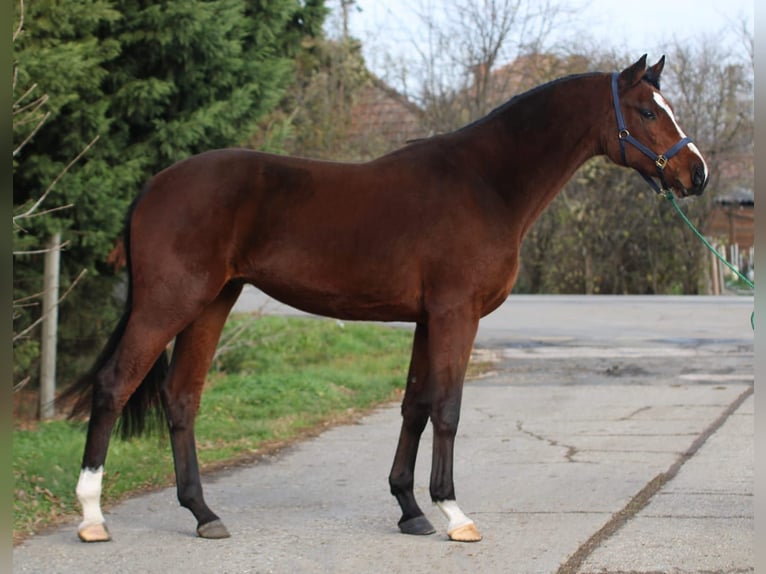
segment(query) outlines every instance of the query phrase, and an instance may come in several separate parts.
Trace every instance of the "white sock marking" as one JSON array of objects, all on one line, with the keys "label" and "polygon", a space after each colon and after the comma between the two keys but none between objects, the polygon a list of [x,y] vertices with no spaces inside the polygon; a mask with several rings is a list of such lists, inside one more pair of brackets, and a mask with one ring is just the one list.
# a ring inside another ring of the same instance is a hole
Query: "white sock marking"
[{"label": "white sock marking", "polygon": [[95,470],[87,468],[82,469],[79,477],[76,489],[76,493],[83,510],[83,520],[79,526],[80,530],[88,526],[105,523],[105,520],[100,507],[100,499],[102,488],[103,466],[101,466]]},{"label": "white sock marking", "polygon": [[449,521],[447,531],[451,532],[456,529],[469,524],[473,524],[473,521],[462,512],[458,506],[455,500],[445,500],[443,501],[437,501],[436,504]]}]

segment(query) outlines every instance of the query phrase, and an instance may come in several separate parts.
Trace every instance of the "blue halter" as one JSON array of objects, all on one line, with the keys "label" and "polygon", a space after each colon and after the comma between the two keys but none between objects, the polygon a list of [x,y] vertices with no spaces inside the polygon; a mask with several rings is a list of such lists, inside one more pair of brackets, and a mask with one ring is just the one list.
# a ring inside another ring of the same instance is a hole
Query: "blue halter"
[{"label": "blue halter", "polygon": [[627,166],[625,143],[629,143],[654,161],[657,168],[661,186],[656,183],[652,178],[640,172],[639,173],[658,194],[668,188],[667,184],[664,177],[664,169],[670,159],[678,153],[686,146],[692,142],[691,138],[685,137],[681,139],[663,154],[657,154],[633,137],[626,127],[620,106],[618,91],[618,73],[613,73],[611,82],[613,101],[618,127],[618,136],[620,143],[621,156],[623,164]]}]

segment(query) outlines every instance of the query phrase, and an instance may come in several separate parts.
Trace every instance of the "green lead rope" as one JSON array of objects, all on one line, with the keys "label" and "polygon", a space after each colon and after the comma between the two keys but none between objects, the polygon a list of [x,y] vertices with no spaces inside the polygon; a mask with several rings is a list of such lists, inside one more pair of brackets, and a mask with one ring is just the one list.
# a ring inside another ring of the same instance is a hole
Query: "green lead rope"
[{"label": "green lead rope", "polygon": [[[698,230],[688,218],[677,203],[674,194],[670,191],[665,191],[664,196],[670,202],[686,224],[711,252],[754,291],[754,283],[746,277],[720,254]],[[754,310],[751,314],[751,326],[754,331]]]}]

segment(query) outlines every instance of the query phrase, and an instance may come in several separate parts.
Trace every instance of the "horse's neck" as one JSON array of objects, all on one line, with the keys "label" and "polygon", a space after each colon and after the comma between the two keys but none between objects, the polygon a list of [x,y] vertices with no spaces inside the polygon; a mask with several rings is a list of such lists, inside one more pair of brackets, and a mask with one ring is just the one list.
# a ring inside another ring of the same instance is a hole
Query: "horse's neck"
[{"label": "horse's neck", "polygon": [[470,144],[465,148],[472,150],[473,162],[508,206],[515,227],[525,233],[531,225],[582,164],[590,158],[602,152],[600,126],[608,106],[608,99],[593,96],[598,93],[598,75],[571,79],[565,82],[551,84],[510,104],[460,134]]}]

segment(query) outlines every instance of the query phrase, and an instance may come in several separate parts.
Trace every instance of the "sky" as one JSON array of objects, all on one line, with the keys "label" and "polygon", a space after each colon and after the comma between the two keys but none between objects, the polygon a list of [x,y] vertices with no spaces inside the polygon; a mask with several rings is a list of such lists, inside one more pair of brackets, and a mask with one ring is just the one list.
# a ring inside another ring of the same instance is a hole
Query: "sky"
[{"label": "sky", "polygon": [[[560,41],[590,37],[595,45],[614,49],[617,54],[635,54],[635,59],[648,52],[650,60],[657,60],[665,51],[664,47],[672,40],[682,42],[695,39],[701,34],[715,41],[722,41],[720,32],[730,23],[746,19],[752,32],[754,17],[754,1],[748,0],[557,0],[557,4],[570,11],[552,33]],[[413,52],[413,41],[417,42],[422,30],[414,13],[412,5],[439,5],[439,0],[357,0],[358,10],[351,12],[349,25],[351,35],[362,40],[367,64],[377,74],[382,77],[387,58],[398,59]],[[524,0],[538,4],[537,0]]]}]

